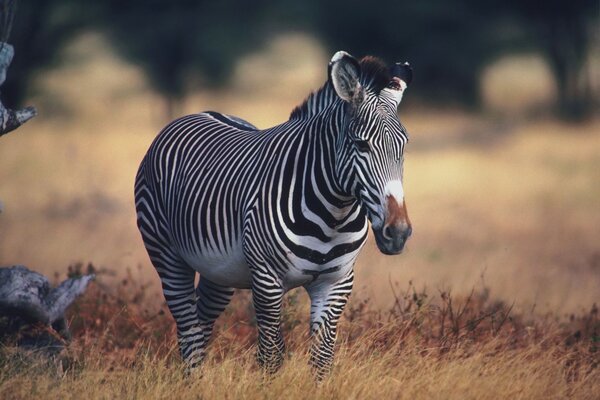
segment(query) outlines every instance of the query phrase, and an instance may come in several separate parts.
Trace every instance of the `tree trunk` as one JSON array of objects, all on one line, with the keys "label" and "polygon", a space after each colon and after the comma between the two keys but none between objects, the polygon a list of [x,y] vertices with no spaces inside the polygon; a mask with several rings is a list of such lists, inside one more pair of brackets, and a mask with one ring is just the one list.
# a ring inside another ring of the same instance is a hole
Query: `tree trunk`
[{"label": "tree trunk", "polygon": [[583,120],[591,115],[591,90],[589,77],[586,72],[586,63],[588,58],[589,42],[589,32],[584,20],[557,18],[550,22],[548,29],[548,38],[545,42],[545,51],[546,57],[554,76],[557,86],[557,111],[562,118],[569,120]]},{"label": "tree trunk", "polygon": [[181,103],[178,97],[172,94],[166,94],[164,97],[165,101],[164,116],[166,118],[166,122],[170,122],[174,120],[178,115],[180,109]]},{"label": "tree trunk", "polygon": [[[1,136],[14,130],[32,118],[37,115],[37,110],[33,107],[30,106],[16,111],[5,108],[0,99],[0,136]],[[0,87],[6,79],[7,70],[14,56],[14,50],[12,45],[0,41]]]}]

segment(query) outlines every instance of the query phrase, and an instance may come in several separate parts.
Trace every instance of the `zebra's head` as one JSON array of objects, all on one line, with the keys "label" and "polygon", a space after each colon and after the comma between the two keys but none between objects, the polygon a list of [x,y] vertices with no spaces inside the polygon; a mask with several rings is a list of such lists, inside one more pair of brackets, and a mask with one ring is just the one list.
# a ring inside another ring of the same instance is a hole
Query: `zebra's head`
[{"label": "zebra's head", "polygon": [[361,205],[371,223],[378,247],[384,254],[397,254],[401,252],[412,230],[404,198],[403,181],[403,151],[408,139],[405,129],[399,120],[397,110],[404,91],[412,78],[412,71],[408,63],[394,65],[390,68],[381,61],[371,57],[366,57],[359,61],[347,53],[340,51],[334,55],[329,65],[330,80],[336,93],[344,101],[344,115],[336,152],[336,168],[342,189],[356,198]]}]

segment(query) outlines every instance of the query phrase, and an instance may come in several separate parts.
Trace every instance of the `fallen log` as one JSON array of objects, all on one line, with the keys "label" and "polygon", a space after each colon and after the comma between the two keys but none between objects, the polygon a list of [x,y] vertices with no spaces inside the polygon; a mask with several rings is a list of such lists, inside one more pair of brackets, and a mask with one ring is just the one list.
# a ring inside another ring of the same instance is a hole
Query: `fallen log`
[{"label": "fallen log", "polygon": [[[71,338],[64,316],[66,310],[78,296],[84,292],[90,281],[95,278],[93,274],[67,279],[53,289],[46,277],[21,265],[16,266],[0,268],[0,317],[3,321],[0,325],[0,341],[11,335],[24,333],[27,339],[26,344],[34,347],[47,345],[49,340],[46,336],[35,327],[44,326],[53,329],[65,342]],[[59,340],[53,346],[60,346]],[[27,332],[28,328],[32,332]]]}]

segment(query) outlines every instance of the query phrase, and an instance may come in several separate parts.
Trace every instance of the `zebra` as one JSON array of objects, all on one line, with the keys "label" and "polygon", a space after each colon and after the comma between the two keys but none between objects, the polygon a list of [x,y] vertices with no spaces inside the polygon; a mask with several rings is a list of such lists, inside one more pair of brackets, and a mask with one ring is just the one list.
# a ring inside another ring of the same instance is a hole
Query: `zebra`
[{"label": "zebra", "polygon": [[[135,182],[135,200],[138,227],[148,254],[160,278],[167,305],[175,320],[181,356],[190,369],[198,367],[204,358],[215,321],[228,305],[235,289],[251,289],[258,331],[257,362],[268,372],[273,373],[282,366],[285,348],[281,330],[282,298],[287,291],[303,285],[310,298],[310,329],[312,340],[309,352],[310,363],[319,378],[329,375],[332,367],[338,322],[352,290],[355,261],[367,238],[369,220],[380,252],[391,255],[400,253],[412,231],[403,192],[403,153],[409,135],[397,116],[397,108],[413,75],[408,63],[398,63],[389,67],[380,59],[368,56],[359,60],[340,50],[330,59],[327,82],[292,111],[288,121],[263,131],[239,118],[214,112],[205,112],[179,118],[165,127],[154,140],[140,165]],[[196,273],[201,277],[195,288]]]}]

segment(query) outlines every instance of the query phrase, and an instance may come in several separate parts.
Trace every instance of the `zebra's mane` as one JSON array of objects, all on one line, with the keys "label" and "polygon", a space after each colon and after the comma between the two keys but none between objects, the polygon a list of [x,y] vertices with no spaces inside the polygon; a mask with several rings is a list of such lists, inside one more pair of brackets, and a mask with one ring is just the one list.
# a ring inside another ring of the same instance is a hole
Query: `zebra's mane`
[{"label": "zebra's mane", "polygon": [[[392,78],[389,68],[381,59],[367,55],[360,60],[361,72],[360,82],[365,90],[376,95],[389,84]],[[290,116],[290,120],[295,120],[309,118],[317,114],[335,102],[337,97],[330,79],[319,89],[308,96],[301,105],[297,106],[292,112]]]}]

